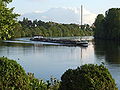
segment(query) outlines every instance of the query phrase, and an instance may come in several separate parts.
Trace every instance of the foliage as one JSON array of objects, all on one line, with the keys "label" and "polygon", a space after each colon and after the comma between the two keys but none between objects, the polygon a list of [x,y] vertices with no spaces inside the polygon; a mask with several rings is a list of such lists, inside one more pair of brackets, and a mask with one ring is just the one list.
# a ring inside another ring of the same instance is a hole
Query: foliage
[{"label": "foliage", "polygon": [[[94,26],[95,24],[95,31],[96,29],[95,37],[98,38],[106,39],[115,40],[120,40],[120,8],[113,8],[109,9],[107,12],[106,10],[105,17],[101,16],[103,18],[97,17]],[[98,19],[100,23],[97,23]]]},{"label": "foliage", "polygon": [[11,0],[1,0],[3,4],[4,3],[5,5],[5,3],[9,3],[13,1]]},{"label": "foliage", "polygon": [[28,78],[29,76],[30,82],[31,90],[47,90],[47,84],[42,80],[37,79],[33,76],[35,75],[31,73],[28,73]]},{"label": "foliage", "polygon": [[17,63],[17,62],[3,57],[1,58],[0,59],[0,90],[15,90],[13,89],[18,90],[29,90],[29,80],[25,72],[22,67],[18,64]]},{"label": "foliage", "polygon": [[105,37],[109,39],[118,39],[119,41],[120,37],[120,8],[111,8],[113,9],[109,9],[106,13],[106,16],[104,22],[104,26],[103,26],[105,31],[104,34],[105,32]]},{"label": "foliage", "polygon": [[49,90],[58,90],[60,85],[60,81],[55,78],[51,77],[50,80],[47,81],[48,89]]},{"label": "foliage", "polygon": [[0,40],[3,39],[1,40],[11,39],[13,37],[14,33],[13,29],[14,29],[17,23],[16,21],[16,17],[20,15],[16,14],[13,13],[14,8],[9,9],[8,7],[7,9],[7,4],[13,1],[11,0],[1,0],[0,3]]},{"label": "foliage", "polygon": [[81,66],[74,70],[70,69],[65,72],[62,76],[61,78],[62,82],[61,80],[60,90],[119,90],[116,87],[115,81],[113,79],[107,68],[106,68],[102,65],[98,66],[98,65],[89,64],[87,65],[88,64]]},{"label": "foliage", "polygon": [[35,78],[33,73],[28,73],[28,76],[30,80],[30,86],[31,90],[58,90],[60,84],[60,80],[59,82],[56,78],[51,77],[50,80],[46,81],[46,82],[41,79],[39,79]]},{"label": "foliage", "polygon": [[95,26],[94,31],[95,37],[101,37],[102,34],[103,36],[102,32],[103,28],[102,24],[103,25],[102,23],[104,19],[104,15],[103,14],[99,14],[96,19],[94,23]]},{"label": "foliage", "polygon": [[87,25],[89,24],[83,25],[83,30],[81,30],[79,25],[73,24],[61,24],[53,22],[44,22],[40,20],[38,21],[36,20],[32,21],[27,18],[23,18],[23,21],[19,21],[20,25],[18,26],[18,30],[17,28],[15,29],[17,33],[18,31],[20,35],[21,34],[20,36],[25,37],[30,37],[36,35],[42,35],[46,37],[57,37],[72,36],[82,36],[89,35],[93,35],[93,32],[91,26]]}]

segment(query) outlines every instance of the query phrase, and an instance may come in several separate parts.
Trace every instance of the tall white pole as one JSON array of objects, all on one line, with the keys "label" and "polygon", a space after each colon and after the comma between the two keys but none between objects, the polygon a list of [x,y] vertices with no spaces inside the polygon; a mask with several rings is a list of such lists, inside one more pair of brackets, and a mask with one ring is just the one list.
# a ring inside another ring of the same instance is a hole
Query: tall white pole
[{"label": "tall white pole", "polygon": [[83,6],[81,4],[81,26],[82,28],[83,20]]}]

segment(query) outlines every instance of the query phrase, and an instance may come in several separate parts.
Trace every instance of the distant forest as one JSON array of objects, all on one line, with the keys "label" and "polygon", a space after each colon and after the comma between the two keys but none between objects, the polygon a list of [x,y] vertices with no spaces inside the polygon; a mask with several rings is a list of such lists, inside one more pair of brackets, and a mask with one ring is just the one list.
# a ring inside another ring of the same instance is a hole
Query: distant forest
[{"label": "distant forest", "polygon": [[71,36],[80,36],[93,35],[93,31],[91,27],[92,26],[87,25],[89,24],[82,25],[82,29],[80,26],[81,25],[73,24],[63,24],[52,22],[44,22],[40,20],[38,21],[36,20],[32,21],[27,18],[23,18],[23,20],[21,21],[19,21],[19,23],[16,27],[14,31],[15,31],[15,37],[30,37],[36,35],[42,35],[46,37],[64,37],[68,36],[66,37]]},{"label": "distant forest", "polygon": [[116,41],[120,40],[120,8],[113,8],[109,9],[107,12],[106,10],[105,17],[103,14],[99,14],[96,19],[94,24],[95,28],[94,26],[95,35],[94,33],[95,37],[95,38],[99,39],[112,40],[118,40]]}]

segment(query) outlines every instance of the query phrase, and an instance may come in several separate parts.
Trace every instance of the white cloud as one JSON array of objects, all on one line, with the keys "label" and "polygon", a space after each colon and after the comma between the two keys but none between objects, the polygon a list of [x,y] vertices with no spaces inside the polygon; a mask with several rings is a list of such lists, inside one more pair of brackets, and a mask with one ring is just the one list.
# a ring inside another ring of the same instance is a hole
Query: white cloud
[{"label": "white cloud", "polygon": [[46,0],[29,0],[32,1],[48,1]]},{"label": "white cloud", "polygon": [[[93,13],[88,10],[84,8],[83,9],[83,23],[86,24],[87,23],[88,24],[92,24],[94,22],[97,15],[98,14]],[[81,8],[79,7],[80,8],[72,7],[66,7],[68,8],[64,7],[66,10],[71,10],[72,11],[80,17],[78,17],[79,19],[78,23],[79,21],[80,23],[81,15]]]},{"label": "white cloud", "polygon": [[44,11],[41,11],[37,10],[32,13],[44,13]]},{"label": "white cloud", "polygon": [[[40,11],[38,10],[33,13],[26,14],[20,17],[27,17],[33,20],[34,19],[39,19],[45,21],[52,21],[60,23],[75,23],[79,24],[78,23],[80,24],[80,17],[81,13],[80,10],[82,9],[78,8],[65,7],[61,8],[52,8],[47,11]],[[83,11],[83,24],[92,24],[94,21],[97,15],[84,8]]]},{"label": "white cloud", "polygon": [[98,14],[93,13],[88,10],[87,11],[84,7],[83,12],[83,19],[84,23],[89,23],[90,24],[94,23],[95,19],[97,15]]}]

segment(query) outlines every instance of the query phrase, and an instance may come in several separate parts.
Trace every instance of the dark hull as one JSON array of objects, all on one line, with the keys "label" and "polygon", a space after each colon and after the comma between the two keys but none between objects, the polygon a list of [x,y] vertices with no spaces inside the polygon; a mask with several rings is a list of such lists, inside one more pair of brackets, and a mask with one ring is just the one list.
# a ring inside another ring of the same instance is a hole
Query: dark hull
[{"label": "dark hull", "polygon": [[80,46],[87,47],[88,45],[88,43],[79,41],[72,40],[64,39],[57,39],[43,38],[32,38],[29,40],[36,41],[46,42],[53,43],[57,43],[65,45]]}]

